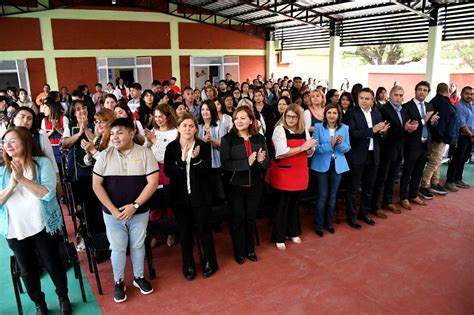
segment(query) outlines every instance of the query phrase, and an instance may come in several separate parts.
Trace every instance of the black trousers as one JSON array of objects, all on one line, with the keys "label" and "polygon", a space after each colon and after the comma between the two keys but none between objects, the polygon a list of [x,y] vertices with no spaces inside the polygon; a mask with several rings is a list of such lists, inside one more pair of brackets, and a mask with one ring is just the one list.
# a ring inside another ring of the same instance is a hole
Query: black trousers
[{"label": "black trousers", "polygon": [[45,296],[41,289],[40,274],[38,259],[39,255],[55,286],[58,297],[63,298],[68,296],[67,276],[66,272],[61,264],[59,253],[59,243],[58,236],[52,236],[44,230],[23,240],[11,239],[7,239],[8,244],[13,252],[18,263],[23,281],[30,298],[36,305],[45,301]]},{"label": "black trousers", "polygon": [[[102,206],[100,202],[94,192],[92,188],[92,176],[79,176],[77,180],[71,184],[76,205],[78,205],[83,202],[87,212],[87,224],[92,234],[101,232],[105,232],[105,224],[103,218],[102,210]],[[85,212],[80,212],[76,214],[81,220],[85,220]]]},{"label": "black trousers", "polygon": [[446,177],[447,177],[446,182],[448,183],[452,183],[459,180],[462,180],[462,176],[464,169],[464,165],[469,158],[471,153],[472,147],[472,142],[470,137],[460,134],[458,140],[457,145],[455,146],[451,160],[449,164]]},{"label": "black trousers", "polygon": [[370,210],[372,191],[378,167],[375,163],[374,160],[373,152],[369,150],[367,158],[364,164],[351,164],[350,169],[351,169],[349,183],[346,194],[346,207],[347,219],[351,220],[356,218],[355,197],[356,192],[359,187],[361,188],[361,198],[359,216],[362,217],[367,216]]},{"label": "black trousers", "polygon": [[380,200],[380,195],[383,191],[382,204],[384,206],[393,203],[393,198],[394,184],[399,172],[400,167],[401,163],[401,156],[398,159],[392,160],[381,158],[373,187],[371,205],[371,213],[375,213],[380,207],[379,198]]},{"label": "black trousers", "polygon": [[255,245],[254,240],[256,220],[256,214],[261,198],[263,187],[263,183],[261,182],[249,187],[230,185],[229,190],[230,194],[228,199],[231,210],[231,227],[234,255],[244,257],[251,253],[255,253]]},{"label": "black trousers", "polygon": [[402,174],[400,181],[400,200],[404,200],[410,198],[415,198],[417,197],[420,184],[423,174],[424,169],[427,161],[427,144],[420,143],[421,146],[423,146],[423,150],[418,156],[414,155],[406,151]]},{"label": "black trousers", "polygon": [[183,267],[191,266],[195,268],[195,262],[193,253],[194,247],[194,236],[195,228],[197,227],[203,251],[203,264],[209,263],[212,269],[218,266],[213,238],[209,223],[209,219],[210,211],[209,207],[204,206],[200,207],[192,207],[189,201],[189,206],[178,206],[173,208],[173,210],[179,226],[182,255]]},{"label": "black trousers", "polygon": [[276,202],[275,212],[273,218],[273,239],[278,243],[284,243],[286,236],[291,237],[295,237],[299,235],[299,220],[298,218],[299,214],[297,206],[298,198],[299,200],[300,191],[290,191],[275,189],[273,189],[272,199]]}]

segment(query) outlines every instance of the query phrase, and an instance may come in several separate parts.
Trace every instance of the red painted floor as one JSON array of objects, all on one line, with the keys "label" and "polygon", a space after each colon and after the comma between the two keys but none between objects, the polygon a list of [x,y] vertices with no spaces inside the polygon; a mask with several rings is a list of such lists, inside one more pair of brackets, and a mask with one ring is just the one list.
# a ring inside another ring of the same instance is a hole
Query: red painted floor
[{"label": "red painted floor", "polygon": [[93,275],[89,275],[85,255],[80,255],[83,268],[104,314],[187,314],[191,313],[236,314],[350,314],[358,313],[375,314],[472,314],[474,310],[474,187],[431,200],[428,207],[417,206],[413,211],[403,211],[401,215],[388,213],[388,220],[376,219],[376,226],[363,225],[362,230],[354,230],[344,223],[335,226],[337,232],[333,235],[326,233],[322,239],[311,231],[311,217],[305,210],[301,211],[303,230],[303,245],[287,243],[287,251],[278,251],[269,240],[270,228],[266,219],[258,221],[261,244],[257,249],[258,263],[247,261],[241,266],[233,261],[230,237],[227,232],[215,234],[215,239],[220,269],[213,277],[204,280],[198,266],[198,277],[192,282],[186,281],[182,275],[180,249],[179,245],[169,248],[165,245],[154,249],[154,261],[158,276],[152,283],[156,292],[148,296],[143,296],[132,286],[131,265],[127,264],[127,275],[126,279],[128,300],[120,305],[113,302],[113,282],[110,261],[99,265],[105,295],[98,296]]}]

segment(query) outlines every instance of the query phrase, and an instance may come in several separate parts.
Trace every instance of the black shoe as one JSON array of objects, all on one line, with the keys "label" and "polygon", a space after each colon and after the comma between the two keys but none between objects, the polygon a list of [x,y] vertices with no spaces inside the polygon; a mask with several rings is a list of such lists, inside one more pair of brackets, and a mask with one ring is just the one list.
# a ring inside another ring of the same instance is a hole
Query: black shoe
[{"label": "black shoe", "polygon": [[370,225],[375,225],[375,221],[374,221],[367,215],[365,216],[363,216],[359,217],[359,220],[361,220],[367,224]]},{"label": "black shoe", "polygon": [[242,265],[244,262],[245,258],[242,256],[236,256],[234,257],[236,262],[240,265]]},{"label": "black shoe", "polygon": [[249,253],[247,256],[247,257],[250,261],[255,262],[257,261],[257,257],[255,253]]},{"label": "black shoe", "polygon": [[136,278],[134,279],[133,284],[135,287],[139,288],[141,293],[145,295],[152,293],[154,291],[150,283],[146,280],[144,276],[140,276],[142,277]]},{"label": "black shoe", "polygon": [[421,197],[427,200],[429,200],[433,199],[434,196],[433,195],[427,188],[420,187],[418,194]]},{"label": "black shoe", "polygon": [[203,269],[203,274],[204,278],[208,278],[212,276],[218,269],[217,265],[215,268],[213,268],[211,267],[209,262],[206,262],[206,263]]},{"label": "black shoe", "polygon": [[347,219],[347,223],[350,224],[348,225],[355,229],[361,229],[361,225],[358,223],[356,219]]},{"label": "black shoe", "polygon": [[67,296],[65,297],[59,298],[60,314],[63,315],[71,315],[72,313],[72,309],[70,301],[68,297]]},{"label": "black shoe", "polygon": [[448,193],[448,191],[444,188],[438,184],[434,185],[431,185],[431,187],[427,189],[432,193],[434,193],[440,195],[447,195]]},{"label": "black shoe", "polygon": [[48,310],[46,302],[43,301],[42,303],[36,304],[36,315],[46,315],[48,314]]},{"label": "black shoe", "polygon": [[336,233],[335,232],[335,229],[332,227],[328,227],[327,230],[332,234]]},{"label": "black shoe", "polygon": [[323,237],[324,234],[323,231],[315,230],[315,232],[318,236]]},{"label": "black shoe", "polygon": [[191,281],[195,278],[196,274],[196,272],[195,268],[191,266],[188,266],[183,269],[183,270],[184,277],[189,281]]},{"label": "black shoe", "polygon": [[127,300],[127,296],[125,292],[126,290],[126,288],[123,280],[121,280],[115,283],[114,294],[114,301],[117,303],[121,303]]}]

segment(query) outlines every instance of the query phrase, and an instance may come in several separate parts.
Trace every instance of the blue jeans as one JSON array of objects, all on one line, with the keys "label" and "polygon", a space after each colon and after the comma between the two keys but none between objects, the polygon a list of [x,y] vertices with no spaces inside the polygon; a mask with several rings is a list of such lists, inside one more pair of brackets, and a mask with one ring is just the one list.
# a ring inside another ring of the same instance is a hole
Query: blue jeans
[{"label": "blue jeans", "polygon": [[322,231],[325,221],[328,228],[333,228],[333,222],[334,210],[336,202],[337,192],[342,178],[342,174],[337,174],[333,162],[328,171],[323,173],[316,172],[316,179],[318,190],[316,201],[316,205],[314,217],[313,226],[316,231]]},{"label": "blue jeans", "polygon": [[124,273],[126,262],[126,253],[128,244],[130,243],[130,253],[133,269],[134,276],[137,278],[143,276],[144,272],[144,266],[145,250],[144,243],[146,236],[149,215],[148,210],[146,213],[136,214],[128,221],[124,221],[116,220],[112,215],[103,213],[104,220],[106,227],[106,232],[108,240],[110,244],[111,254],[111,260],[115,282],[117,282],[124,279]]}]

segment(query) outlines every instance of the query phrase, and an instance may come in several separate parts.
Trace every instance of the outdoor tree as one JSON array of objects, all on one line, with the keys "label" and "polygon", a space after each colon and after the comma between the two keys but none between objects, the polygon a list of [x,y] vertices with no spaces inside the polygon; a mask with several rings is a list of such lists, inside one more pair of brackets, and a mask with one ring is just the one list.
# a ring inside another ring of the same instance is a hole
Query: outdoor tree
[{"label": "outdoor tree", "polygon": [[443,43],[442,56],[443,59],[455,60],[458,68],[463,68],[461,67],[466,66],[473,70],[474,70],[474,40],[458,40],[456,41],[448,41]]},{"label": "outdoor tree", "polygon": [[348,51],[344,52],[344,57],[355,58],[360,59],[361,63],[373,65],[401,65],[413,62],[417,62],[426,57],[426,44],[379,44],[381,45],[363,46],[357,47],[355,51]]}]

